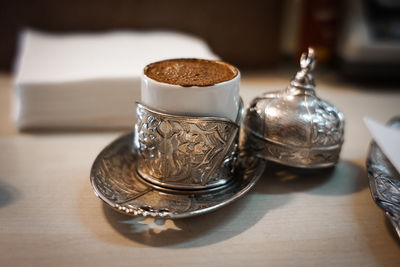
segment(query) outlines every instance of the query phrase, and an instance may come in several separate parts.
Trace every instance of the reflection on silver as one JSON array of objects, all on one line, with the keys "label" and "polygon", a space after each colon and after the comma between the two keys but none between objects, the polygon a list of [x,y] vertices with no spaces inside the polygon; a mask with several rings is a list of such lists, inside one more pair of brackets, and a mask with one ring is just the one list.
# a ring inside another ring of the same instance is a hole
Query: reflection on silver
[{"label": "reflection on silver", "polygon": [[217,189],[194,193],[189,191],[168,189],[161,190],[146,182],[139,176],[135,170],[138,162],[138,156],[132,144],[133,133],[132,133],[119,138],[105,148],[97,157],[91,169],[91,184],[96,195],[107,204],[118,211],[129,215],[162,218],[182,218],[206,213],[224,206],[239,198],[251,189],[262,174],[266,165],[263,160],[253,157],[249,157],[245,155],[240,156],[231,181],[224,187]]},{"label": "reflection on silver", "polygon": [[236,123],[223,118],[203,117],[179,116],[170,114],[152,109],[138,102],[136,111],[137,115],[137,122],[135,126],[135,148],[138,154],[137,171],[142,178],[155,186],[173,189],[194,190],[204,190],[227,185],[232,177],[237,157],[238,149],[239,124],[242,116],[242,104],[238,114]]},{"label": "reflection on silver", "polygon": [[308,53],[303,53],[300,61],[301,69],[296,75],[287,88],[281,91],[270,93],[266,93],[252,101],[247,109],[241,131],[240,150],[249,152],[258,157],[286,165],[304,168],[312,168],[329,167],[335,165],[338,161],[344,135],[344,116],[336,107],[321,99],[315,93],[315,84],[311,72],[315,65],[316,59],[314,50],[310,47]]},{"label": "reflection on silver", "polygon": [[[372,196],[377,205],[383,210],[384,210],[396,230],[398,236],[400,239],[400,175],[375,142],[371,142],[371,143],[366,164],[367,166],[370,187]],[[392,127],[400,129],[400,116],[388,122]]]}]

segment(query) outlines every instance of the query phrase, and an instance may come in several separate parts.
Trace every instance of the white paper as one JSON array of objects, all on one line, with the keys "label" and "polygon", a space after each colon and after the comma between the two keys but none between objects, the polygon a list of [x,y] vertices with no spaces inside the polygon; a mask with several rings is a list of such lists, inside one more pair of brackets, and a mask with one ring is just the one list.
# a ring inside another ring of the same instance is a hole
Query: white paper
[{"label": "white paper", "polygon": [[368,118],[364,118],[364,121],[375,141],[399,173],[400,173],[400,130],[389,127],[376,122]]},{"label": "white paper", "polygon": [[140,101],[140,77],[144,66],[152,62],[169,58],[180,58],[191,57],[213,59],[217,58],[203,40],[190,35],[174,32],[163,32],[159,31],[145,32],[132,31],[118,32],[66,34],[51,34],[28,30],[21,33],[18,56],[15,63],[16,109],[16,122],[19,129],[92,129],[96,128],[105,129],[131,129],[135,121],[135,101]]}]

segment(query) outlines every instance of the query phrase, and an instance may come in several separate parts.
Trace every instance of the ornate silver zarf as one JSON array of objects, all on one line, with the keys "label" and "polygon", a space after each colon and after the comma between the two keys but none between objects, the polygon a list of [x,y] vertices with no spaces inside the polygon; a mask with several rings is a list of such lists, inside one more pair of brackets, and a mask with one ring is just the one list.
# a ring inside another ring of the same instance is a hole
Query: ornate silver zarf
[{"label": "ornate silver zarf", "polygon": [[238,150],[239,125],[242,118],[242,103],[238,112],[237,123],[223,118],[182,116],[170,114],[153,109],[143,104],[137,103],[137,122],[135,126],[135,149],[139,156],[137,170],[138,174],[145,180],[157,186],[174,189],[189,190],[201,190],[215,188],[225,185],[232,179]]},{"label": "ornate silver zarf", "polygon": [[240,149],[259,157],[285,165],[303,168],[313,168],[330,167],[337,163],[343,141],[344,131],[344,116],[336,107],[321,99],[315,93],[315,84],[311,71],[315,68],[316,58],[315,51],[310,47],[307,53],[303,53],[300,60],[301,69],[295,76],[286,89],[271,93],[265,93],[251,102],[247,109],[241,132]]},{"label": "ornate silver zarf", "polygon": [[135,132],[122,136],[105,148],[97,157],[91,169],[91,184],[96,195],[112,208],[118,211],[129,215],[159,218],[184,218],[206,213],[224,206],[239,198],[249,191],[263,174],[265,167],[265,161],[250,155],[239,155],[238,146],[239,129],[242,119],[242,101],[235,122],[223,118],[180,116],[153,109],[142,104],[137,105],[138,121],[135,128]]}]

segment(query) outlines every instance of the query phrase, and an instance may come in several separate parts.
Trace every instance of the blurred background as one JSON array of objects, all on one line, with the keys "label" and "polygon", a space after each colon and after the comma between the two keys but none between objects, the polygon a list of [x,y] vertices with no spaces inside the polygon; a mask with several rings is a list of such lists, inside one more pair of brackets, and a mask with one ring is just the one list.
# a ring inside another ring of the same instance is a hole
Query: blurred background
[{"label": "blurred background", "polygon": [[7,71],[11,69],[17,48],[18,33],[25,28],[57,33],[78,32],[100,32],[114,30],[172,30],[192,34],[205,40],[215,54],[243,69],[254,69],[273,68],[286,60],[298,59],[299,53],[311,45],[317,50],[319,63],[334,63],[344,74],[352,76],[369,75],[395,78],[399,76],[400,56],[399,42],[400,38],[400,0],[360,0],[346,1],[324,0],[246,0],[222,0],[218,1],[206,0],[197,1],[171,0],[167,1],[159,0],[91,0],[83,1],[75,0],[63,1],[41,0],[32,1],[26,0],[14,0],[2,2],[0,12],[0,33],[2,37],[0,44],[0,68]]},{"label": "blurred background", "polygon": [[319,0],[200,0],[187,1],[183,0],[85,0],[54,1],[48,0],[14,0],[1,2],[0,15],[0,69],[4,83],[12,82],[13,108],[3,107],[15,120],[18,130],[51,129],[78,129],[131,128],[133,124],[135,101],[140,101],[140,77],[144,66],[148,63],[171,57],[189,57],[220,58],[238,67],[243,74],[244,79],[260,75],[265,79],[258,95],[271,83],[271,79],[281,78],[282,82],[275,90],[284,88],[299,68],[299,57],[310,45],[317,51],[317,83],[323,82],[335,86],[351,83],[364,91],[368,89],[378,91],[386,88],[398,92],[400,77],[400,0],[355,0],[351,1]]}]

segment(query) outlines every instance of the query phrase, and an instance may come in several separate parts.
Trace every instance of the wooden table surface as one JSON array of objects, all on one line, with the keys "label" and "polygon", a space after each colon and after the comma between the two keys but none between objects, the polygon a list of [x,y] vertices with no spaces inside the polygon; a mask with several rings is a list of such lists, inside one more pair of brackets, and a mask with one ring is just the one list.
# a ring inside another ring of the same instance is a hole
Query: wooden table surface
[{"label": "wooden table surface", "polygon": [[[346,116],[345,140],[339,164],[333,171],[314,174],[293,175],[284,171],[267,170],[262,178],[246,196],[230,205],[212,213],[192,218],[166,221],[131,217],[119,214],[105,206],[93,193],[89,183],[89,173],[93,160],[102,148],[122,133],[18,133],[13,123],[11,110],[12,78],[6,74],[0,74],[0,266],[241,266],[400,266],[400,244],[383,213],[374,203],[370,195],[365,167],[365,158],[371,138],[362,120],[365,115],[383,123],[400,112],[400,88],[393,90],[374,89],[342,83],[323,75],[317,77],[317,94],[337,106]],[[242,84],[241,93],[246,103],[255,96],[265,91],[280,89],[286,86],[289,76],[261,75],[245,75]]]}]

